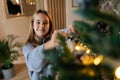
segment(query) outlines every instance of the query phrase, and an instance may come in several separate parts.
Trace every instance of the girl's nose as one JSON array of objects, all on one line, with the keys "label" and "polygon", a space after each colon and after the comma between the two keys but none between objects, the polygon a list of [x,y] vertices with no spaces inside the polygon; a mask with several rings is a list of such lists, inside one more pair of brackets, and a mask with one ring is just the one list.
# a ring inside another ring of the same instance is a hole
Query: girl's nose
[{"label": "girl's nose", "polygon": [[42,27],[46,26],[42,23],[39,25]]}]

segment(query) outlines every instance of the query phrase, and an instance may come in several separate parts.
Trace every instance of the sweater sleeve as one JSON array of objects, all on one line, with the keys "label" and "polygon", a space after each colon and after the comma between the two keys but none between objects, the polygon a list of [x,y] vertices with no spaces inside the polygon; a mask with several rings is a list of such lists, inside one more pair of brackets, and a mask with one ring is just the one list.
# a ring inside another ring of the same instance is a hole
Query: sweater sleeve
[{"label": "sweater sleeve", "polygon": [[38,72],[42,71],[43,68],[47,61],[45,60],[44,51],[44,47],[43,49],[44,44],[39,46],[35,48],[30,44],[26,44],[28,45],[23,46],[23,53],[25,57],[26,63],[29,70],[32,71]]}]

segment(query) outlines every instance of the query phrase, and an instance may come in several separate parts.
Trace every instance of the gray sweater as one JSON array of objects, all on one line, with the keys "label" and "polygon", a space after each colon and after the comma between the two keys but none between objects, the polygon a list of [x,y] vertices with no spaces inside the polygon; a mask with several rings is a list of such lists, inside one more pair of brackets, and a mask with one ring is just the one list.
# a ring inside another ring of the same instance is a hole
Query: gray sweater
[{"label": "gray sweater", "polygon": [[[45,58],[44,53],[45,55],[44,50],[44,46],[43,48],[44,44],[41,45],[36,47],[35,49],[32,45],[33,44],[29,44],[29,43],[25,45],[24,45],[23,49],[23,53],[25,57],[26,62],[28,69],[30,77],[31,80],[40,80],[41,75],[47,76],[51,75],[52,77],[51,66],[52,65],[47,64],[48,62]],[[66,33],[69,31],[66,29],[62,29],[60,30]],[[60,48],[58,47],[60,46],[56,47],[56,48]]]},{"label": "gray sweater", "polygon": [[23,49],[23,53],[25,58],[27,67],[29,72],[30,79],[33,80],[40,80],[40,76],[42,75],[47,76],[52,75],[51,71],[50,67],[51,69],[51,65],[48,65],[47,62],[49,62],[45,59],[44,52],[44,47],[43,49],[44,44],[41,45],[36,47],[35,49],[32,45],[33,44],[31,44],[27,43],[29,44],[24,45]]}]

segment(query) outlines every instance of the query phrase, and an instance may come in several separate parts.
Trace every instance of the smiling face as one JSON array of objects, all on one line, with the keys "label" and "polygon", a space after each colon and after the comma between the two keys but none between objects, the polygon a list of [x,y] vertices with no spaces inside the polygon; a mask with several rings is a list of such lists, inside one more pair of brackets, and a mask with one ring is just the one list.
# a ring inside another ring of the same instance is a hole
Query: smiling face
[{"label": "smiling face", "polygon": [[50,23],[49,19],[45,14],[41,13],[40,13],[38,14],[37,14],[34,16],[33,27],[36,37],[40,38],[41,37],[45,37],[49,30]]}]

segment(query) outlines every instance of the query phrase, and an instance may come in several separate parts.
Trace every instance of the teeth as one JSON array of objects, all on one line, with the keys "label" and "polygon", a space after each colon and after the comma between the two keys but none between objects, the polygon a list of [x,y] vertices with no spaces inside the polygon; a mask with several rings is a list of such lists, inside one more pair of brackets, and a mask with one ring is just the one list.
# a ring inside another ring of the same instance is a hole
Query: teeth
[{"label": "teeth", "polygon": [[44,30],[37,30],[40,31],[46,31]]}]

